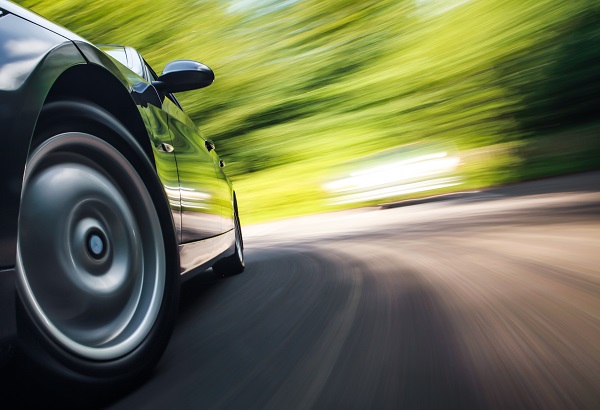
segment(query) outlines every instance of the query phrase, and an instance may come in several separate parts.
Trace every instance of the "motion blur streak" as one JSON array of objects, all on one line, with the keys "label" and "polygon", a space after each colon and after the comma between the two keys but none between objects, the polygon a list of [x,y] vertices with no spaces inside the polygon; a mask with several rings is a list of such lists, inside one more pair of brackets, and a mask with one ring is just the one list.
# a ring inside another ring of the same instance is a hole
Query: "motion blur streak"
[{"label": "motion blur streak", "polygon": [[353,409],[380,408],[493,408],[596,409],[600,398],[600,172],[533,182],[479,193],[453,200],[387,209],[360,209],[246,227],[247,273],[225,280],[215,281],[209,274],[185,286],[179,322],[172,341],[152,380],[113,406],[117,408],[289,409],[294,408]]},{"label": "motion blur streak", "polygon": [[[248,223],[391,200],[440,194],[600,168],[600,112],[600,1],[594,0],[115,0],[96,2],[86,0],[18,0],[23,4],[95,42],[127,44],[137,48],[159,72],[167,62],[183,56],[206,63],[216,71],[216,83],[202,92],[178,95],[185,110],[216,144],[235,183],[241,214]],[[362,161],[363,157],[419,142],[453,144],[462,163],[460,185],[434,184],[428,189],[387,191],[336,199],[322,185],[337,179],[338,164]]]}]

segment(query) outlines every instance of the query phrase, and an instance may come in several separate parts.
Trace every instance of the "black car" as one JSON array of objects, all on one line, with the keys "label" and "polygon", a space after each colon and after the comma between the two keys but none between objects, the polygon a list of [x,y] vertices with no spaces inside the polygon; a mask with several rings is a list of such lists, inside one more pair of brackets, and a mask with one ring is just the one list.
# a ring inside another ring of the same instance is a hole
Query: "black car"
[{"label": "black car", "polygon": [[0,0],[0,195],[0,357],[5,358],[16,348],[43,373],[78,385],[120,388],[142,377],[158,362],[172,331],[181,280],[211,267],[219,275],[235,274],[244,270],[243,245],[235,193],[212,141],[203,138],[172,93],[202,88],[213,83],[214,73],[204,64],[188,60],[172,61],[159,77],[133,48],[113,45],[99,47],[11,2]]}]

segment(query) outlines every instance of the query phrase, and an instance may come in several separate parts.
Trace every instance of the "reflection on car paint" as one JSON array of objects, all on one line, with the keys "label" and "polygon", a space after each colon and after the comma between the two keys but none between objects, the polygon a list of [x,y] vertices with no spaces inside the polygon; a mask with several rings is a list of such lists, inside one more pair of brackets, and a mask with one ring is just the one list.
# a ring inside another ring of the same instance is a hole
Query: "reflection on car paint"
[{"label": "reflection on car paint", "polygon": [[204,145],[204,141],[199,134],[196,127],[174,102],[168,98],[164,98],[163,109],[167,114],[169,127],[171,131],[171,143],[173,147],[178,171],[181,202],[181,239],[182,243],[192,242],[222,234],[221,211],[221,205],[214,199],[219,197],[219,190],[223,188],[218,180],[212,158]]},{"label": "reflection on car paint", "polygon": [[17,17],[10,15],[2,16],[0,23],[0,38],[3,38],[2,50],[0,50],[0,90],[7,91],[16,90],[21,87],[33,70],[40,62],[46,53],[64,41],[62,37],[48,31],[38,26],[30,24],[27,30],[23,30],[23,20]]}]

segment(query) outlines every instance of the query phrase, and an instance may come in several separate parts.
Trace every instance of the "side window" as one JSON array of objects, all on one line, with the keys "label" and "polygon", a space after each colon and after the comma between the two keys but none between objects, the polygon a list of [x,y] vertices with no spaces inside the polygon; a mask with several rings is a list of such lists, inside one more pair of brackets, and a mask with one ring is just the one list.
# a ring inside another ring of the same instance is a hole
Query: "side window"
[{"label": "side window", "polygon": [[127,53],[126,55],[125,48],[121,46],[107,46],[105,47],[101,47],[101,50],[115,59],[124,66],[130,68],[128,64]]},{"label": "side window", "polygon": [[149,80],[153,81],[158,79],[158,76],[145,60],[144,59],[145,66],[149,76]]},{"label": "side window", "polygon": [[148,80],[148,76],[146,75],[145,64],[140,54],[134,49],[130,47],[126,47],[125,49],[128,55],[128,60],[130,69],[140,76],[147,80]]}]

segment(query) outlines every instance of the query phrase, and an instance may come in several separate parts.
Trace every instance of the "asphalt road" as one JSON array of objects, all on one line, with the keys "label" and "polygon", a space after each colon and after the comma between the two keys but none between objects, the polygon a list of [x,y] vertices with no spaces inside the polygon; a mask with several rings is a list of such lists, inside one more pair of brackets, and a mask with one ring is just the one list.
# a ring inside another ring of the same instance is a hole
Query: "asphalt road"
[{"label": "asphalt road", "polygon": [[184,287],[177,326],[169,347],[148,382],[111,405],[115,409],[151,408],[238,409],[496,408],[503,409],[528,408],[600,408],[600,172],[538,181],[461,196],[454,199],[380,209],[373,208],[293,219],[245,228],[247,270],[242,275],[217,280],[210,271],[188,282]]}]

